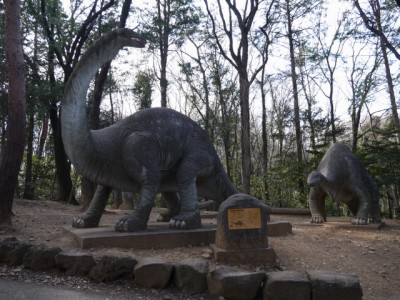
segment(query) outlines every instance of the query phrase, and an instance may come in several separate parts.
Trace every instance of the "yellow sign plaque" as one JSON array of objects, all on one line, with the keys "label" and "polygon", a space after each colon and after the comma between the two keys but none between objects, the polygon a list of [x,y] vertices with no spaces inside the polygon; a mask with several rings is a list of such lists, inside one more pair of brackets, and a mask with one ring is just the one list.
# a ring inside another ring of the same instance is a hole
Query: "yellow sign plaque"
[{"label": "yellow sign plaque", "polygon": [[254,229],[261,229],[261,208],[228,208],[228,218],[229,230],[233,230]]}]

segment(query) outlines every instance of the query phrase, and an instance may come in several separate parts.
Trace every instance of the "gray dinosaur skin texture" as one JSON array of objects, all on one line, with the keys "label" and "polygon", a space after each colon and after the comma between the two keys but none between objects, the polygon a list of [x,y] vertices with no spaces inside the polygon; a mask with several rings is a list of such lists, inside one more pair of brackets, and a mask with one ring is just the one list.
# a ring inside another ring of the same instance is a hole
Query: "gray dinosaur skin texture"
[{"label": "gray dinosaur skin texture", "polygon": [[77,171],[99,185],[88,209],[82,216],[74,218],[71,226],[79,228],[97,227],[98,226],[108,198],[113,188],[123,191],[139,193],[139,200],[133,213],[123,217],[115,224],[115,230],[123,232],[145,230],[156,194],[162,192],[170,212],[162,217],[170,221],[170,227],[174,229],[190,229],[202,227],[198,204],[198,195],[210,198],[220,203],[231,195],[239,192],[230,181],[206,132],[197,124],[185,115],[168,108],[150,108],[138,112],[109,127],[99,130],[89,130],[86,114],[86,95],[90,82],[101,65],[113,59],[120,49],[126,46],[137,47],[145,47],[145,42],[139,35],[128,29],[117,29],[96,41],[86,52],[77,65],[66,86],[63,99],[61,120],[63,141],[67,155]]},{"label": "gray dinosaur skin texture", "polygon": [[338,143],[332,145],[327,151],[321,161],[316,171],[311,172],[308,177],[307,183],[310,187],[309,197],[308,199],[312,216],[311,223],[321,223],[326,222],[325,201],[326,196],[330,196],[333,201],[345,203],[349,208],[353,215],[351,223],[355,225],[365,225],[369,222],[374,223],[380,223],[381,221],[379,202],[379,192],[375,182],[360,161],[350,150],[346,145]]}]

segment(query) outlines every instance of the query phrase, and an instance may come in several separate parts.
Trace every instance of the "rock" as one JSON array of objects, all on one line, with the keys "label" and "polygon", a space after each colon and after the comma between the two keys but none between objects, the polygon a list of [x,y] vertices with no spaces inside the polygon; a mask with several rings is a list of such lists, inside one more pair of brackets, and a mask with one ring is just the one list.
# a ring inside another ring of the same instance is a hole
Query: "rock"
[{"label": "rock", "polygon": [[74,276],[84,276],[88,274],[96,264],[95,260],[91,254],[76,252],[68,251],[57,254],[55,258],[57,266],[66,272],[67,275]]},{"label": "rock", "polygon": [[300,273],[293,271],[282,271],[280,272],[271,272],[267,273],[266,279],[265,283],[263,287],[263,300],[309,300],[311,296],[311,287],[310,282],[305,276]]},{"label": "rock", "polygon": [[21,242],[16,243],[15,247],[8,252],[8,265],[11,266],[18,266],[23,264],[24,257],[25,255],[33,245],[25,242]]},{"label": "rock", "polygon": [[23,241],[21,241],[14,237],[10,237],[12,238],[7,238],[0,242],[0,262],[2,262],[6,263],[11,266],[17,266],[22,264],[23,262],[23,258],[26,253],[30,247],[34,246]]},{"label": "rock", "polygon": [[115,280],[119,278],[124,277],[132,278],[134,268],[137,263],[137,259],[130,257],[120,257],[105,255],[98,261],[97,265],[93,267],[89,273],[89,277],[93,280],[97,282],[102,282]]},{"label": "rock", "polygon": [[162,259],[157,257],[146,257],[139,260],[138,264],[135,266],[134,270],[135,284],[141,287],[150,288],[154,288],[161,289],[166,287],[169,283],[171,278],[172,272],[174,267]]},{"label": "rock", "polygon": [[10,238],[5,238],[5,239],[0,241],[0,262],[7,263],[8,261],[8,254],[10,250],[14,248],[14,246],[17,241],[18,240],[14,237]]},{"label": "rock", "polygon": [[175,265],[174,280],[175,286],[186,293],[195,294],[203,292],[207,289],[207,283],[208,263],[206,260],[200,259],[186,259]]},{"label": "rock", "polygon": [[311,284],[312,294],[312,300],[324,299],[325,300],[334,300],[338,299],[343,300],[357,300],[362,299],[363,293],[358,279],[355,275],[343,274],[333,272],[323,271],[309,271],[308,273]]},{"label": "rock", "polygon": [[231,300],[245,300],[254,299],[258,294],[261,288],[261,284],[265,277],[265,272],[253,272],[237,271],[229,267],[222,267],[209,273],[207,277],[208,290],[212,295],[225,297]]},{"label": "rock", "polygon": [[38,245],[29,248],[25,255],[24,254],[23,263],[24,267],[29,268],[36,271],[39,270],[47,270],[55,267],[56,265],[55,260],[55,256],[62,251],[59,247],[48,247],[44,245]]}]

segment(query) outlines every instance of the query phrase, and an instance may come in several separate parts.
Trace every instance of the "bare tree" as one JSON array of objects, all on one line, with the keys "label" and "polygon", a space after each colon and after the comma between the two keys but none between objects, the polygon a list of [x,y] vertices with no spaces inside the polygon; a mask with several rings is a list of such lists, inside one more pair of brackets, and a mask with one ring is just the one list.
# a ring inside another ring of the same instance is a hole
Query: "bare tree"
[{"label": "bare tree", "polygon": [[377,36],[380,44],[381,52],[384,64],[387,84],[391,107],[394,124],[397,131],[397,138],[400,143],[400,121],[397,109],[396,97],[395,96],[393,79],[390,68],[390,64],[388,54],[388,50],[394,54],[396,58],[400,60],[400,54],[396,50],[391,42],[389,42],[388,38],[383,29],[382,19],[381,12],[382,12],[381,7],[379,0],[372,0],[368,1],[370,7],[371,13],[368,17],[359,4],[359,1],[355,0],[354,3],[359,12],[361,17],[363,20],[365,25],[373,34]]},{"label": "bare tree", "polygon": [[[354,4],[360,15],[363,21],[366,28],[377,37],[380,39],[382,44],[393,53],[394,56],[400,61],[400,53],[395,47],[392,42],[390,42],[387,34],[382,30],[382,26],[378,24],[380,24],[380,17],[376,20],[376,13],[380,9],[380,5],[379,0],[371,0],[367,1],[374,14],[369,16],[366,12],[361,6],[358,0],[354,0]],[[400,8],[400,1],[397,0],[396,3]]]},{"label": "bare tree", "polygon": [[[289,45],[290,69],[290,74],[293,92],[293,104],[294,122],[296,141],[296,152],[297,160],[299,163],[299,167],[302,168],[303,154],[303,142],[300,118],[300,113],[298,79],[296,57],[297,59],[296,50],[298,43],[296,41],[302,28],[295,29],[294,23],[297,19],[306,15],[320,4],[320,1],[311,2],[302,0],[296,1],[284,0],[283,9],[285,16],[285,20],[287,33],[286,33]],[[298,183],[299,190],[301,194],[305,194],[305,189],[303,176],[299,176]]]},{"label": "bare tree", "polygon": [[[261,62],[256,66],[251,74],[249,74],[249,40],[254,21],[256,14],[259,9],[260,0],[252,0],[246,1],[242,10],[236,5],[236,1],[227,0],[225,1],[228,7],[228,13],[225,12],[220,0],[217,0],[218,12],[217,16],[210,8],[208,0],[204,0],[210,20],[211,19],[213,35],[219,49],[224,58],[235,68],[239,76],[240,103],[241,113],[241,130],[242,188],[245,193],[250,193],[251,161],[250,138],[250,112],[249,97],[250,87],[258,74],[263,68],[267,62],[266,56],[261,57]],[[218,16],[224,33],[224,36],[220,35],[217,26],[217,20]],[[224,40],[227,39],[229,51],[225,49]],[[273,7],[274,1],[270,1],[270,7]],[[239,33],[235,32],[234,28],[239,28]]]},{"label": "bare tree", "polygon": [[[295,36],[293,30],[293,21],[294,17],[291,9],[290,0],[285,0],[285,6],[287,22],[287,35],[289,44],[290,64],[291,71],[290,71],[292,83],[293,93],[294,122],[295,127],[296,139],[297,162],[301,163],[303,159],[303,147],[302,134],[300,120],[299,94],[298,90],[297,81],[298,76],[296,70],[296,62],[295,47],[294,42]],[[303,194],[305,189],[304,184],[303,177],[298,178],[298,183],[299,191]]]},{"label": "bare tree", "polygon": [[6,137],[6,142],[1,152],[0,163],[0,227],[11,227],[12,208],[14,192],[18,181],[18,175],[23,156],[25,137],[26,114],[25,109],[26,96],[25,91],[25,72],[22,43],[21,38],[21,5],[19,0],[5,0],[6,21],[5,42],[8,70],[8,117]]},{"label": "bare tree", "polygon": [[[352,151],[356,153],[359,136],[359,130],[361,119],[362,108],[367,104],[369,95],[370,95],[371,91],[377,83],[375,77],[375,73],[379,66],[380,62],[376,48],[375,55],[370,57],[371,58],[360,63],[360,57],[363,53],[363,51],[367,45],[365,45],[359,49],[356,49],[354,43],[352,46],[351,64],[351,68],[348,80],[351,88],[351,92],[349,112],[352,122]],[[373,60],[372,64],[369,60]]]},{"label": "bare tree", "polygon": [[144,23],[144,34],[148,42],[148,49],[151,51],[157,51],[160,60],[159,69],[159,79],[161,99],[161,107],[167,107],[167,99],[168,83],[167,72],[168,62],[170,58],[170,53],[174,50],[173,47],[180,48],[186,40],[187,36],[191,34],[197,26],[199,21],[199,17],[197,12],[193,0],[155,0],[156,7],[151,9],[146,19],[152,21]]},{"label": "bare tree", "polygon": [[[195,52],[181,51],[184,55],[190,58],[190,62],[186,62],[182,56],[180,64],[181,72],[184,76],[182,83],[186,83],[190,91],[186,97],[192,100],[192,104],[200,116],[204,124],[204,128],[212,140],[214,140],[214,130],[211,130],[210,126],[211,120],[210,93],[210,89],[209,82],[207,61],[212,60],[210,53],[205,53],[204,49],[208,49],[207,40],[198,41],[189,36],[188,39],[190,43],[196,50]],[[205,112],[201,111],[204,105]],[[194,71],[198,69],[198,72]],[[202,78],[199,80],[196,78]]]}]

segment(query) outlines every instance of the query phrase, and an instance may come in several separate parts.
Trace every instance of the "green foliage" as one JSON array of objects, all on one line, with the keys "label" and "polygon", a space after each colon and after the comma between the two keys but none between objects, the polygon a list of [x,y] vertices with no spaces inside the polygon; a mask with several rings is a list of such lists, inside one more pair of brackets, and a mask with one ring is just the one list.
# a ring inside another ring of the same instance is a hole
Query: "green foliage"
[{"label": "green foliage", "polygon": [[[55,174],[55,165],[54,156],[50,155],[43,158],[34,155],[32,156],[34,175],[33,174],[34,182],[35,199],[40,200],[46,200],[53,199],[57,197],[57,186]],[[19,178],[19,186],[18,190],[21,194],[24,190],[24,182],[26,162],[26,155],[25,157],[20,171]]]},{"label": "green foliage", "polygon": [[251,186],[250,194],[254,197],[261,200],[265,198],[265,191],[264,187],[263,178],[260,176],[253,176],[255,175],[251,176],[251,181],[250,188]]},{"label": "green foliage", "polygon": [[397,139],[398,135],[392,117],[385,120],[375,119],[371,120],[371,125],[372,131],[365,131],[358,149],[357,154],[365,164],[368,170],[377,182],[380,190],[381,207],[384,215],[386,214],[391,217],[396,217],[396,210],[400,205],[399,201],[400,197],[400,146]]},{"label": "green foliage", "polygon": [[375,140],[360,146],[356,154],[360,157],[373,177],[374,177],[380,186],[400,186],[400,151],[399,144],[390,139],[383,139],[381,140]]},{"label": "green foliage", "polygon": [[150,108],[152,103],[152,94],[153,90],[152,87],[154,79],[154,76],[148,71],[139,71],[136,75],[134,85],[132,90],[134,95],[135,100],[138,110],[141,110],[146,108]]},{"label": "green foliage", "polygon": [[269,189],[270,202],[268,204],[275,207],[295,207],[299,208],[307,206],[307,196],[304,192],[300,191],[298,185],[299,179],[306,180],[305,170],[305,166],[303,162],[299,163],[293,155],[292,157],[288,158],[280,163],[273,166],[268,170],[267,178]]},{"label": "green foliage", "polygon": [[[147,14],[146,18],[147,22],[143,25],[143,33],[149,44],[149,49],[154,50],[159,49],[160,45],[166,49],[168,49],[169,44],[175,44],[177,48],[181,47],[186,39],[186,36],[192,32],[195,27],[199,24],[199,15],[197,7],[194,5],[193,0],[158,0],[156,1],[158,8],[150,8],[143,14]],[[165,37],[169,37],[166,40]]]}]

